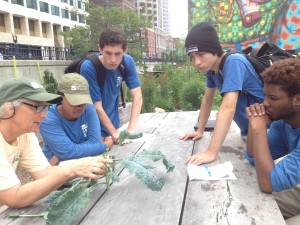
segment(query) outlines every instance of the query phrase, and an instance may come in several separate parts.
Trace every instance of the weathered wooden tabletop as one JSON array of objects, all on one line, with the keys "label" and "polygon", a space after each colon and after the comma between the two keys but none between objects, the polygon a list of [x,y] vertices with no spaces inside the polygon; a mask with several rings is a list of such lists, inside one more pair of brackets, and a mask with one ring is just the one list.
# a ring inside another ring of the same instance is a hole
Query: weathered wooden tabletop
[{"label": "weathered wooden tabletop", "polygon": [[[207,181],[188,181],[187,168],[183,161],[194,152],[205,151],[208,145],[212,132],[205,132],[204,137],[196,142],[179,140],[179,136],[187,132],[192,131],[198,116],[198,112],[155,113],[141,114],[136,131],[143,132],[144,136],[125,146],[118,146],[115,151],[115,155],[132,155],[144,149],[159,150],[171,161],[176,165],[172,173],[165,173],[165,167],[155,164],[159,174],[165,176],[165,184],[161,192],[154,192],[148,189],[138,180],[126,170],[121,170],[119,174],[120,182],[112,184],[108,192],[105,185],[100,185],[92,194],[90,205],[79,214],[73,224],[92,225],[98,224],[105,225],[138,225],[151,224],[160,225],[164,224],[169,225],[181,224],[188,225],[225,225],[263,225],[267,224],[278,225],[285,224],[277,205],[271,194],[263,194],[259,189],[256,179],[255,169],[244,159],[243,155],[246,143],[240,138],[238,127],[233,123],[228,134],[217,160],[212,165],[229,161],[232,163],[237,180]],[[32,206],[25,209],[8,209],[0,214],[0,224],[46,224],[43,218],[28,218],[11,220],[7,215],[21,213],[34,213],[43,212],[45,208],[42,200]]]}]

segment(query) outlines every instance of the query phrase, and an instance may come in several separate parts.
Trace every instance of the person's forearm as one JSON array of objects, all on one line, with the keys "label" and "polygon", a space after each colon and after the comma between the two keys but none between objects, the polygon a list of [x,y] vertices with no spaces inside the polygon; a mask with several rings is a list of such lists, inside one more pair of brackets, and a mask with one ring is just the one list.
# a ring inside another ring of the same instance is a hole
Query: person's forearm
[{"label": "person's forearm", "polygon": [[210,115],[213,102],[213,100],[205,98],[205,95],[204,97],[201,104],[199,117],[198,122],[198,127],[197,131],[198,131],[202,133],[204,132],[206,124]]},{"label": "person's forearm", "polygon": [[43,177],[39,179],[28,183],[23,185],[19,184],[17,187],[13,187],[15,192],[14,197],[9,200],[9,202],[3,202],[3,204],[13,208],[21,208],[26,207],[30,205],[48,195],[53,191],[60,187],[61,185],[75,177],[75,174],[72,175],[66,167],[62,167],[56,166],[55,169],[50,169],[48,176]]},{"label": "person's forearm", "polygon": [[117,132],[117,130],[113,125],[109,118],[105,112],[104,109],[97,109],[97,113],[99,118],[101,122],[101,125],[105,127],[109,134],[112,136]]},{"label": "person's forearm", "polygon": [[267,130],[265,124],[261,123],[262,124],[258,127],[254,128],[251,129],[252,133],[253,143],[253,154],[257,176],[259,186],[262,191],[267,193],[271,193],[272,191],[272,187],[270,179],[270,175],[271,171],[274,166],[274,162],[270,153],[268,142],[267,134]]},{"label": "person's forearm", "polygon": [[128,128],[127,127],[128,132],[133,132],[139,118],[143,102],[142,94],[138,96],[133,98],[132,108],[131,111],[129,123]]},{"label": "person's forearm", "polygon": [[253,138],[252,131],[250,126],[250,124],[248,128],[247,143],[247,152],[249,157],[253,158]]},{"label": "person's forearm", "polygon": [[216,154],[218,154],[224,141],[229,129],[235,113],[235,109],[231,107],[227,107],[223,105],[221,105],[220,109],[217,116],[212,138],[208,148],[208,151],[210,151]]}]

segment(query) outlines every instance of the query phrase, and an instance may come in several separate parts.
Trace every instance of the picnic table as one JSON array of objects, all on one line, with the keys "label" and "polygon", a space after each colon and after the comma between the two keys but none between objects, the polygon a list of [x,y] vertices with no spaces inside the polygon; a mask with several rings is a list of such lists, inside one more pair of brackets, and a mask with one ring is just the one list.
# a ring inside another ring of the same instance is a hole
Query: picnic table
[{"label": "picnic table", "polygon": [[[233,171],[237,178],[236,180],[218,180],[214,181],[202,180],[190,181],[187,172],[187,166],[183,163],[187,157],[197,152],[206,150],[212,135],[212,131],[205,132],[204,137],[196,142],[191,140],[185,141],[180,140],[179,136],[193,129],[194,124],[198,117],[198,111],[191,112],[147,113],[141,115],[136,130],[143,133],[143,137],[135,140],[131,143],[124,146],[114,146],[111,151],[117,157],[130,156],[144,149],[159,150],[171,161],[176,165],[172,173],[165,173],[165,168],[157,164],[156,169],[165,179],[165,184],[160,192],[151,191],[134,176],[124,169],[119,169],[119,182],[112,183],[109,191],[103,183],[92,193],[90,204],[78,215],[72,224],[91,225],[99,224],[112,225],[142,225],[146,224],[171,225],[179,224],[186,225],[223,225],[247,225],[251,224],[260,225],[270,224],[275,225],[283,225],[285,222],[276,203],[271,194],[262,193],[258,186],[255,168],[246,161],[243,156],[246,144],[241,138],[236,123],[232,124],[217,160],[209,166],[229,161],[233,164]],[[10,219],[8,215],[20,213],[28,214],[45,212],[44,199],[24,209],[8,209],[0,214],[0,224],[36,224],[47,224],[43,218],[24,218]],[[210,119],[214,119],[215,115],[211,115]]]}]

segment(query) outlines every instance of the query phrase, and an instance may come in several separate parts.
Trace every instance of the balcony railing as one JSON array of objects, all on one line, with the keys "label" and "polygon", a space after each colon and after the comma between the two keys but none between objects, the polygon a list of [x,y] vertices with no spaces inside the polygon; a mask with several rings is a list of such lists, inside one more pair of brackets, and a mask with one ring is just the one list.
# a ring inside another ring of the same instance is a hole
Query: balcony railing
[{"label": "balcony railing", "polygon": [[71,57],[72,50],[68,48],[52,47],[47,47],[35,46],[25,45],[10,43],[0,43],[0,53],[1,53],[4,60],[12,60],[14,55],[17,60],[67,60],[71,58],[70,55]]}]

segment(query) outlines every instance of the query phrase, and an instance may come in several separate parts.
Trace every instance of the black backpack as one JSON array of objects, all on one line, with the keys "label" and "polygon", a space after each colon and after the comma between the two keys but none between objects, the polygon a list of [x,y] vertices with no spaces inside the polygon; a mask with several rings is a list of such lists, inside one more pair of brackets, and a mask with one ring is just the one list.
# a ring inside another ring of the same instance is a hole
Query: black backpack
[{"label": "black backpack", "polygon": [[[106,78],[105,69],[99,58],[97,54],[100,51],[93,50],[89,50],[79,57],[75,59],[65,68],[64,72],[65,74],[70,73],[75,73],[73,72],[80,74],[80,69],[83,62],[83,61],[87,59],[91,61],[97,73],[97,81],[99,86],[103,84]],[[118,68],[120,71],[122,78],[123,82],[125,80],[126,70],[124,64],[124,56]],[[126,105],[123,92],[122,83],[120,91],[121,93],[122,107],[125,109]]]},{"label": "black backpack", "polygon": [[[251,63],[262,82],[263,82],[263,80],[261,76],[260,76],[263,71],[270,66],[276,61],[288,58],[293,58],[297,57],[296,52],[297,51],[291,50],[285,50],[277,46],[276,44],[272,43],[264,43],[261,47],[257,52],[252,48],[250,47],[243,50],[244,51],[233,50],[226,52],[226,53],[222,59],[219,66],[219,71],[222,71],[227,57],[233,54],[237,53],[245,55],[245,56],[250,63]],[[258,98],[245,91],[242,91],[242,95],[243,94],[247,96],[247,105],[250,106],[249,96],[253,97],[256,101],[260,102]]]},{"label": "black backpack", "polygon": [[229,55],[237,53],[245,55],[247,59],[253,66],[256,72],[259,76],[262,81],[262,79],[259,75],[268,67],[272,65],[275,61],[284,59],[289,58],[295,58],[296,54],[295,50],[286,50],[282,49],[275,44],[271,43],[264,43],[261,47],[257,52],[251,47],[245,49],[241,51],[235,50],[228,51],[224,56],[221,61],[219,66],[219,70],[222,70],[224,66],[226,60]]}]

